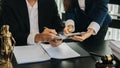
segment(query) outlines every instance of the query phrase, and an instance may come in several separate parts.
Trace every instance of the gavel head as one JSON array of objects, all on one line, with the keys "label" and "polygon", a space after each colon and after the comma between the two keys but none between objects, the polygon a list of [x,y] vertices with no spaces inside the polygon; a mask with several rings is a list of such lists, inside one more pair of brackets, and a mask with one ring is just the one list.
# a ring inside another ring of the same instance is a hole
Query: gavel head
[{"label": "gavel head", "polygon": [[106,56],[102,56],[100,60],[96,62],[96,65],[95,63],[96,68],[116,68],[116,61],[114,60],[114,56],[112,55],[104,55]]},{"label": "gavel head", "polygon": [[112,63],[113,59],[114,61],[114,57],[111,53],[110,55],[106,55],[101,57],[101,59],[103,63]]}]

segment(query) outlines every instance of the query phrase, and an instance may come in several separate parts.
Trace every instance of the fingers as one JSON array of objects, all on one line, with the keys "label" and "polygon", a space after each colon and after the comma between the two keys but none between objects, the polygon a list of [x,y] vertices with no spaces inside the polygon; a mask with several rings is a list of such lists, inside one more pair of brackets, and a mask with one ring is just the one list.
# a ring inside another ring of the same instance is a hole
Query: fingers
[{"label": "fingers", "polygon": [[66,34],[70,33],[68,29],[66,27],[64,30],[64,34]]},{"label": "fingers", "polygon": [[55,47],[60,45],[62,43],[62,39],[55,39],[48,42],[52,45],[51,46]]},{"label": "fingers", "polygon": [[73,36],[69,38],[76,41],[78,41],[82,42],[91,36],[92,34],[88,32],[85,33],[80,36]]},{"label": "fingers", "polygon": [[49,41],[55,37],[57,36],[51,33],[46,33],[48,34],[44,33],[41,33],[41,38],[43,42],[45,42]]},{"label": "fingers", "polygon": [[43,32],[35,35],[35,42],[39,42],[40,41],[45,42],[50,40],[54,38],[55,36],[56,38],[57,32],[56,33],[55,29],[53,29],[45,28]]},{"label": "fingers", "polygon": [[71,39],[82,42],[88,38],[92,35],[93,35],[95,31],[91,28],[90,28],[86,31],[88,32],[85,32],[81,33],[81,36],[75,36],[71,37]]},{"label": "fingers", "polygon": [[64,34],[66,34],[70,33],[74,31],[74,26],[73,25],[69,25],[65,27],[64,30]]},{"label": "fingers", "polygon": [[73,36],[69,38],[76,41],[78,41],[82,42],[84,40],[82,36]]},{"label": "fingers", "polygon": [[56,34],[55,35],[58,33],[54,30],[56,29],[53,29],[45,28],[43,32],[46,33]]},{"label": "fingers", "polygon": [[44,41],[45,40],[49,40],[48,41],[54,38],[57,34],[58,33],[54,30],[56,29],[53,29],[45,28],[43,32],[41,33],[43,36]]}]

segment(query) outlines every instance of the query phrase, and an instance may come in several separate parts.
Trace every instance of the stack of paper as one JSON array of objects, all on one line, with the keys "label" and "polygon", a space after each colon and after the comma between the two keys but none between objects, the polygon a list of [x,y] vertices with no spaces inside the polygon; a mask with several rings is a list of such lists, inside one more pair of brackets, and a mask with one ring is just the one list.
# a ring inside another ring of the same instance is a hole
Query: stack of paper
[{"label": "stack of paper", "polygon": [[120,60],[120,41],[110,41],[110,43],[109,44],[113,54]]},{"label": "stack of paper", "polygon": [[13,50],[16,59],[19,65],[20,64],[26,63],[37,62],[46,61],[52,59],[50,58],[59,59],[66,59],[71,58],[78,57],[81,55],[76,52],[65,43],[62,43],[62,44],[56,47],[53,47],[49,44],[38,44],[34,45],[22,46],[15,46],[14,51]]},{"label": "stack of paper", "polygon": [[120,41],[120,29],[116,28],[109,27],[107,33],[105,37],[105,40],[113,40],[111,39],[116,40]]}]

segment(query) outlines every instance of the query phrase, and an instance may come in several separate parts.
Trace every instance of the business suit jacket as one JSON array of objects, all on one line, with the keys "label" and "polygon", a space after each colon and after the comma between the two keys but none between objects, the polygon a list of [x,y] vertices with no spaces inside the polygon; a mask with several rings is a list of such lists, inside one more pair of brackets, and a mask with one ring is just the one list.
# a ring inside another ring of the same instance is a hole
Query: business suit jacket
[{"label": "business suit jacket", "polygon": [[[20,45],[27,44],[27,38],[30,32],[30,28],[29,19],[27,5],[25,0],[3,0],[2,7],[2,17],[4,24],[6,24],[10,25],[10,30],[12,33],[17,43],[17,45]],[[56,4],[54,0],[38,0],[38,15],[39,13],[38,17],[39,31],[40,32],[42,32],[44,28],[44,27],[53,28],[51,29],[56,29],[57,32],[62,31],[62,30],[64,26],[60,19],[60,17],[59,17]]]},{"label": "business suit jacket", "polygon": [[75,29],[76,33],[78,31],[85,31],[90,23],[93,21],[98,23],[100,26],[101,27],[105,25],[105,26],[109,26],[108,25],[111,21],[111,19],[109,15],[108,14],[108,10],[107,5],[109,1],[110,0],[85,0],[85,11],[82,10],[79,5],[78,0],[72,0],[71,6],[70,6],[68,10],[67,9],[65,16],[66,14],[66,19],[69,20],[67,19],[71,19],[75,21]]}]

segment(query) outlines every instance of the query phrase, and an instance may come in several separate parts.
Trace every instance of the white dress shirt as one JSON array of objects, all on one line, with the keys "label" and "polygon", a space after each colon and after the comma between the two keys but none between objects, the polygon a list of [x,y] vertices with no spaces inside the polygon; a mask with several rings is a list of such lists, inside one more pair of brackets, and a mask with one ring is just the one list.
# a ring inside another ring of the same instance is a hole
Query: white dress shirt
[{"label": "white dress shirt", "polygon": [[32,7],[29,3],[28,0],[26,0],[27,5],[28,9],[29,16],[30,28],[30,33],[27,39],[27,44],[34,44],[35,43],[34,40],[35,35],[39,33],[38,20],[38,2],[36,0],[36,2]]},{"label": "white dress shirt", "polygon": [[[100,25],[97,23],[93,21],[92,21],[88,27],[89,28],[90,28],[94,29],[95,33],[92,35],[96,35],[98,32],[100,28]],[[85,8],[85,0],[78,0],[78,2],[80,6],[80,7],[84,12]],[[74,26],[75,26],[75,24],[73,20],[72,19],[68,19],[65,24],[65,26],[67,26],[71,24]],[[75,28],[74,29],[75,31]]]}]

